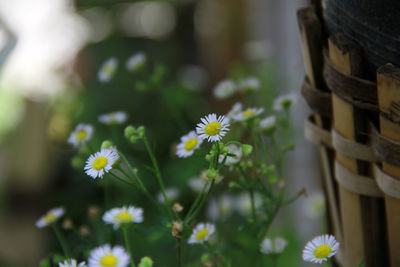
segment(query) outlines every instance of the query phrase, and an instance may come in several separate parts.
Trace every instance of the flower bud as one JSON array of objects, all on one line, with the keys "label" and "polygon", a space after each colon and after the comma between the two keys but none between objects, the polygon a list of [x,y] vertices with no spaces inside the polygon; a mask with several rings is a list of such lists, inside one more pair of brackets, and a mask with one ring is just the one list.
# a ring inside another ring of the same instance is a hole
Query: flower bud
[{"label": "flower bud", "polygon": [[174,212],[178,213],[183,211],[183,207],[180,203],[176,202],[176,204],[175,202],[172,208]]},{"label": "flower bud", "polygon": [[180,237],[180,234],[183,230],[183,226],[182,222],[178,221],[174,221],[173,223],[172,230],[172,235],[175,237]]},{"label": "flower bud", "polygon": [[131,143],[135,144],[136,143],[140,140],[139,139],[136,135],[132,135],[129,139]]},{"label": "flower bud", "polygon": [[84,225],[82,225],[81,227],[80,225],[79,231],[80,235],[84,236],[88,236],[90,234],[90,230],[88,226]]},{"label": "flower bud", "polygon": [[253,147],[253,146],[246,144],[242,144],[242,151],[244,156],[247,156],[252,153]]},{"label": "flower bud", "polygon": [[147,257],[143,257],[138,265],[138,267],[151,267],[153,266],[153,262],[151,258],[146,256]]},{"label": "flower bud", "polygon": [[88,207],[87,213],[89,220],[93,221],[96,220],[101,213],[101,210],[99,206],[95,205],[92,205]]},{"label": "flower bud", "polygon": [[140,138],[144,138],[145,134],[145,128],[144,126],[140,126],[137,130],[138,135]]},{"label": "flower bud", "polygon": [[136,131],[136,129],[131,125],[130,125],[126,127],[124,131],[124,134],[126,138],[130,138],[131,136],[135,135]]},{"label": "flower bud", "polygon": [[113,146],[112,142],[108,140],[104,140],[106,141],[103,141],[101,145],[101,149],[105,149],[109,148]]},{"label": "flower bud", "polygon": [[68,230],[73,229],[73,222],[71,218],[66,218],[63,220],[62,227],[64,230]]},{"label": "flower bud", "polygon": [[205,158],[207,161],[211,161],[213,157],[213,155],[209,153],[205,156]]},{"label": "flower bud", "polygon": [[218,172],[217,170],[211,168],[207,170],[206,176],[211,179],[213,179],[217,176]]}]

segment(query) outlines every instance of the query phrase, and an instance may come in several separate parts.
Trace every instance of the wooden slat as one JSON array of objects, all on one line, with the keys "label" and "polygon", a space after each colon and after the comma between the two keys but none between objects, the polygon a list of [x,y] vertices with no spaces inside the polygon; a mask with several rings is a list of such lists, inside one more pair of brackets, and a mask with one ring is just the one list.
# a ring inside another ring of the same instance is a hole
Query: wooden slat
[{"label": "wooden slat", "polygon": [[[298,22],[300,29],[306,74],[309,80],[311,85],[319,89],[325,89],[322,72],[323,59],[322,52],[322,33],[321,26],[314,7],[312,6],[308,6],[297,11]],[[341,230],[338,206],[337,195],[334,180],[332,176],[332,172],[333,152],[330,153],[327,148],[323,146],[319,146],[319,151],[324,180],[323,179],[324,189],[326,194],[328,206],[328,212],[329,224],[332,232],[340,241],[341,237]],[[321,128],[325,126],[326,129],[330,130],[331,120],[323,117],[314,112],[313,116],[316,123]]]},{"label": "wooden slat", "polygon": [[[400,103],[400,70],[389,63],[387,65],[380,67],[377,72],[378,98],[378,104],[381,109],[386,110],[390,110],[390,106],[392,102]],[[390,263],[392,267],[396,266],[400,266],[400,254],[398,250],[400,247],[400,199],[394,198],[386,195],[385,197],[388,238],[389,243]],[[400,125],[392,123],[389,120],[381,118],[380,121],[380,131],[383,136],[390,138],[396,141],[400,141]],[[400,179],[400,167],[383,162],[382,164],[382,168],[384,172],[396,178]]]},{"label": "wooden slat", "polygon": [[[339,191],[345,255],[344,266],[349,267],[358,266],[363,259],[365,267],[380,266],[386,266],[387,256],[385,249],[386,242],[385,235],[381,230],[385,223],[382,218],[383,208],[383,202],[377,198],[361,196],[342,187],[340,187]],[[363,112],[337,96],[332,96],[334,128],[343,136],[351,140],[362,141],[364,135],[359,133],[365,133],[367,122],[366,116]],[[361,51],[358,45],[350,41],[342,35],[335,35],[329,39],[329,57],[333,64],[344,73],[355,76],[362,77],[362,62]],[[369,163],[350,158],[342,154],[337,153],[336,157],[340,164],[349,170],[355,173],[365,175],[369,175]]]}]

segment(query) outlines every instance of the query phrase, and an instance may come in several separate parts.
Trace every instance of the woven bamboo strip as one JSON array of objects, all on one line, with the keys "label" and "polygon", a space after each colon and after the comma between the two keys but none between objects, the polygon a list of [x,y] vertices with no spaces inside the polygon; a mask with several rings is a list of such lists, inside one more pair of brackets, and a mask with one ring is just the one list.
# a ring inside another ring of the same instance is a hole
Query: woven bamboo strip
[{"label": "woven bamboo strip", "polygon": [[[379,107],[383,110],[390,110],[392,102],[396,103],[400,102],[400,76],[399,74],[400,70],[390,65],[385,65],[378,69],[377,75],[378,93],[378,101]],[[400,266],[400,254],[398,250],[400,246],[400,199],[385,195],[386,212],[388,232],[390,260],[391,267]],[[381,117],[380,120],[380,133],[384,136],[396,141],[400,141],[400,126],[391,122],[388,120]],[[400,180],[400,167],[383,162],[382,167],[383,172],[391,176]]]},{"label": "woven bamboo strip", "polygon": [[[382,219],[383,202],[379,198],[375,198],[376,194],[371,196],[360,195],[341,186],[339,190],[343,231],[345,255],[344,267],[349,267],[358,266],[363,259],[366,267],[375,266],[386,266],[385,235],[382,229],[383,224]],[[361,110],[356,108],[351,104],[343,100],[335,94],[332,95],[334,127],[337,132],[345,138],[355,141],[360,141],[360,133],[365,133],[367,121],[366,116]],[[358,45],[348,40],[342,34],[329,38],[329,58],[334,65],[345,74],[361,77],[362,73],[362,64],[361,51]],[[349,171],[367,178],[370,174],[370,165],[366,162],[352,158],[338,152],[336,158],[339,163]]]},{"label": "woven bamboo strip", "polygon": [[[305,8],[300,9],[297,13],[301,36],[306,75],[311,85],[317,88],[323,88],[324,84],[322,74],[322,66],[323,62],[322,51],[321,25],[315,13],[313,5]],[[319,151],[323,173],[325,190],[328,201],[329,220],[332,228],[332,231],[340,241],[341,237],[341,230],[338,206],[337,203],[336,189],[332,175],[332,164],[333,159],[329,152],[327,147],[320,145],[319,147]],[[327,125],[329,130],[331,123],[330,119],[324,118],[317,113],[313,113],[313,117],[317,125],[322,129],[324,124]]]}]

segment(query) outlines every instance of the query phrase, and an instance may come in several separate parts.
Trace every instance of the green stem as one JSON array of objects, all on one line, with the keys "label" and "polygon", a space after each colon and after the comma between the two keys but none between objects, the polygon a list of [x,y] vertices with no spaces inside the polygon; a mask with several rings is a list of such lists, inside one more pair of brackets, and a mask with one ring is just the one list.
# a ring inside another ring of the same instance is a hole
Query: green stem
[{"label": "green stem", "polygon": [[181,238],[177,238],[177,247],[178,245],[177,251],[177,255],[178,267],[181,267],[182,265],[182,240]]},{"label": "green stem", "polygon": [[263,136],[260,132],[259,134],[259,139],[261,140],[261,144],[264,157],[264,158],[267,164],[268,163],[268,159],[270,156],[272,160],[272,156],[268,150],[265,144],[265,141]]},{"label": "green stem", "polygon": [[274,255],[274,256],[271,257],[271,261],[272,265],[271,263],[272,267],[276,267],[277,265],[277,263],[278,257]]},{"label": "green stem", "polygon": [[258,145],[258,140],[256,136],[254,126],[252,125],[251,124],[250,129],[251,135],[254,143],[254,147],[255,157],[254,157],[255,159],[259,156],[258,151],[259,143]]},{"label": "green stem", "polygon": [[135,267],[135,265],[133,255],[131,248],[131,245],[129,239],[127,230],[127,226],[126,225],[121,227],[123,234],[124,239],[126,247],[131,257],[130,258],[130,263],[131,267]]},{"label": "green stem", "polygon": [[270,214],[267,214],[267,222],[264,228],[260,233],[259,238],[260,239],[264,238],[278,213],[282,205],[283,194],[284,192],[285,191],[281,190],[278,197],[278,200],[273,210]]},{"label": "green stem", "polygon": [[[161,208],[159,204],[150,194],[144,186],[143,187],[139,187],[146,196],[161,212],[165,214],[165,211]],[[137,188],[138,186],[127,180],[126,180],[111,172],[109,173],[118,180],[133,187],[135,187]],[[129,175],[127,178],[129,179]]]},{"label": "green stem", "polygon": [[65,257],[70,257],[71,255],[70,250],[64,236],[62,232],[56,223],[52,223],[51,225],[61,246]]},{"label": "green stem", "polygon": [[151,149],[146,136],[144,136],[143,139],[147,150],[150,157],[155,171],[156,177],[157,180],[160,186],[161,191],[165,201],[165,205],[167,206],[167,209],[170,221],[174,220],[173,219],[173,214],[174,214],[171,208],[170,203],[167,197],[164,184],[162,179],[160,171],[155,157]]},{"label": "green stem", "polygon": [[251,204],[251,209],[253,222],[256,223],[257,221],[255,206],[254,193],[253,183],[251,183],[251,185],[249,189]]},{"label": "green stem", "polygon": [[270,139],[276,153],[276,157],[275,162],[277,169],[278,176],[281,176],[282,174],[282,157],[281,152],[277,143],[274,135],[271,135]]},{"label": "green stem", "polygon": [[[120,152],[120,154],[121,156],[128,166],[133,174],[134,177],[138,183],[141,190],[146,194],[147,194],[152,198],[144,184],[138,174],[133,171],[133,167],[132,166],[124,155]],[[132,177],[120,168],[123,174],[129,178],[131,178]],[[154,198],[153,200],[155,201]]]},{"label": "green stem", "polygon": [[[115,168],[117,169],[127,178],[131,180],[132,180],[130,175],[125,171],[124,171],[122,167],[119,166]],[[143,188],[141,188],[140,184],[138,185],[136,185],[140,187],[141,190]],[[133,180],[133,181],[138,182],[137,180]]]},{"label": "green stem", "polygon": [[254,191],[254,185],[252,181],[249,181],[245,172],[241,166],[239,165],[238,167],[239,171],[246,182],[248,186],[247,186],[249,190],[250,197],[251,203],[251,210],[252,216],[254,223],[257,221],[255,206]]},{"label": "green stem", "polygon": [[215,181],[215,179],[213,179],[208,191],[207,192],[206,194],[201,201],[198,207],[188,219],[187,222],[188,223],[194,218],[195,218],[198,213],[201,209],[205,203],[214,185]]},{"label": "green stem", "polygon": [[110,171],[109,173],[118,180],[124,183],[133,187],[137,187],[137,185],[136,185],[131,182],[124,179]]},{"label": "green stem", "polygon": [[192,213],[195,209],[198,204],[202,198],[203,194],[204,196],[204,192],[205,192],[208,185],[208,182],[206,182],[203,187],[201,191],[198,195],[196,199],[195,200],[195,201],[190,208],[189,211],[186,216],[184,220],[185,221],[190,217]]}]

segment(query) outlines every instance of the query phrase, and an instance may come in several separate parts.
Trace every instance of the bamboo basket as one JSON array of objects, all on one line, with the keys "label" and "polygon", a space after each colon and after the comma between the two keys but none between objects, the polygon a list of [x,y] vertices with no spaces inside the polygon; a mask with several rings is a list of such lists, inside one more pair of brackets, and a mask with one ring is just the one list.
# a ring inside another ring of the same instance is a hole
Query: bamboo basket
[{"label": "bamboo basket", "polygon": [[324,189],[327,197],[329,230],[341,244],[341,249],[335,260],[335,265],[346,267],[363,266],[367,267],[380,266],[400,267],[400,253],[396,252],[400,245],[400,69],[388,62],[375,68],[375,77],[371,77],[371,68],[369,50],[338,29],[333,33],[324,29],[325,22],[321,18],[321,10],[316,6],[309,6],[298,10],[297,14],[301,37],[306,74],[301,91],[313,112],[305,123],[305,135],[308,140],[317,145],[323,172]]}]

